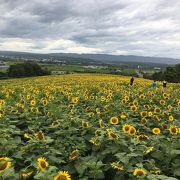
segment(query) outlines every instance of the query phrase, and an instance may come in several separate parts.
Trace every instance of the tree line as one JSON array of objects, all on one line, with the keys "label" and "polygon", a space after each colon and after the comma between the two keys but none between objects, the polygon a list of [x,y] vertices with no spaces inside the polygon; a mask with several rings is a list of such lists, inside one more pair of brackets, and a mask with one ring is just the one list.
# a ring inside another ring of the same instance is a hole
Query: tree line
[{"label": "tree line", "polygon": [[12,77],[17,78],[22,77],[26,77],[41,76],[48,75],[51,73],[46,70],[43,70],[37,63],[25,62],[25,63],[10,65],[10,66],[7,71],[6,73],[1,72],[0,75],[1,78],[5,78]]},{"label": "tree line", "polygon": [[162,71],[154,73],[151,77],[151,79],[160,81],[165,80],[169,82],[176,83],[180,82],[180,64],[178,64],[173,67],[167,67],[165,71]]}]

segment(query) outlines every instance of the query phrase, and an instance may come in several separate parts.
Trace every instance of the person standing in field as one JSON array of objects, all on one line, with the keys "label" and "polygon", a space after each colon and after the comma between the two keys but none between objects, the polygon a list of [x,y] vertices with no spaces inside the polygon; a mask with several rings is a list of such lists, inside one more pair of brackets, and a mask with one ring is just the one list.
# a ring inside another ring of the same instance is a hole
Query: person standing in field
[{"label": "person standing in field", "polygon": [[134,77],[131,77],[130,82],[131,87],[134,83]]},{"label": "person standing in field", "polygon": [[167,86],[167,81],[164,80],[162,86],[163,84],[163,88],[166,88]]},{"label": "person standing in field", "polygon": [[154,80],[151,86],[154,88],[158,87],[157,86],[156,81]]}]

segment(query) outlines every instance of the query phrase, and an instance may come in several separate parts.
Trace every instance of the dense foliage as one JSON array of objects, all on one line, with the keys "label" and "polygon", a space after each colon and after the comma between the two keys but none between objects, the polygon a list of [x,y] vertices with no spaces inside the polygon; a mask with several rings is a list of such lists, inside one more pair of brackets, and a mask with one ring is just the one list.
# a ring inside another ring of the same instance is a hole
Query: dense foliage
[{"label": "dense foliage", "polygon": [[180,64],[177,65],[173,66],[175,67],[167,67],[165,71],[163,71],[157,72],[152,75],[152,79],[157,80],[167,80],[169,82],[176,82],[174,83],[180,82]]},{"label": "dense foliage", "polygon": [[43,70],[38,64],[34,63],[26,62],[27,63],[15,64],[10,66],[8,70],[8,76],[11,77],[24,77],[39,76],[50,74],[48,72]]},{"label": "dense foliage", "polygon": [[80,180],[97,179],[120,180],[134,179],[161,180],[177,180],[180,176],[180,146],[179,137],[180,131],[179,122],[180,116],[179,112],[180,100],[180,84],[168,84],[167,88],[158,87],[153,89],[151,87],[151,81],[135,78],[135,83],[132,87],[129,84],[130,77],[121,77],[110,75],[75,74],[73,75],[49,76],[31,78],[4,80],[0,82],[0,179],[4,179],[11,180],[15,179],[60,180]]}]

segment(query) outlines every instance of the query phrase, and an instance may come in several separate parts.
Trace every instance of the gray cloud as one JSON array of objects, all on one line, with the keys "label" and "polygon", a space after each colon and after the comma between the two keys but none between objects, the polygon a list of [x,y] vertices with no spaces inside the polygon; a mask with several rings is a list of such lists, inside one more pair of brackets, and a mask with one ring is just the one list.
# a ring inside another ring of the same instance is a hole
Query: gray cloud
[{"label": "gray cloud", "polygon": [[11,50],[45,52],[69,52],[90,53],[129,54],[135,55],[158,56],[180,58],[180,12],[179,14],[180,0],[175,0],[170,1],[164,0],[119,0],[115,1],[107,0],[45,0],[41,1],[37,0],[33,0],[29,1],[25,0],[0,0],[0,50]]}]

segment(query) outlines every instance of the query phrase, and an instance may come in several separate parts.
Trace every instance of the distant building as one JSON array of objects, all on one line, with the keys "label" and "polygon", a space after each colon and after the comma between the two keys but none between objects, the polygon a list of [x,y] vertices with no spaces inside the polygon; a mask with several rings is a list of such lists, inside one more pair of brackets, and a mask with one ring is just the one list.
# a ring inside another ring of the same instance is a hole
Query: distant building
[{"label": "distant building", "polygon": [[66,74],[66,71],[51,71],[51,74],[57,75],[60,74]]},{"label": "distant building", "polygon": [[159,67],[154,67],[155,70],[161,70],[161,68]]},{"label": "distant building", "polygon": [[84,66],[84,68],[99,69],[106,69],[108,67],[106,66],[99,66],[87,65],[89,66]]},{"label": "distant building", "polygon": [[123,72],[119,69],[118,69],[114,72]]},{"label": "distant building", "polygon": [[1,61],[0,61],[0,70],[7,70],[9,67],[10,66],[5,63],[7,62]]}]

